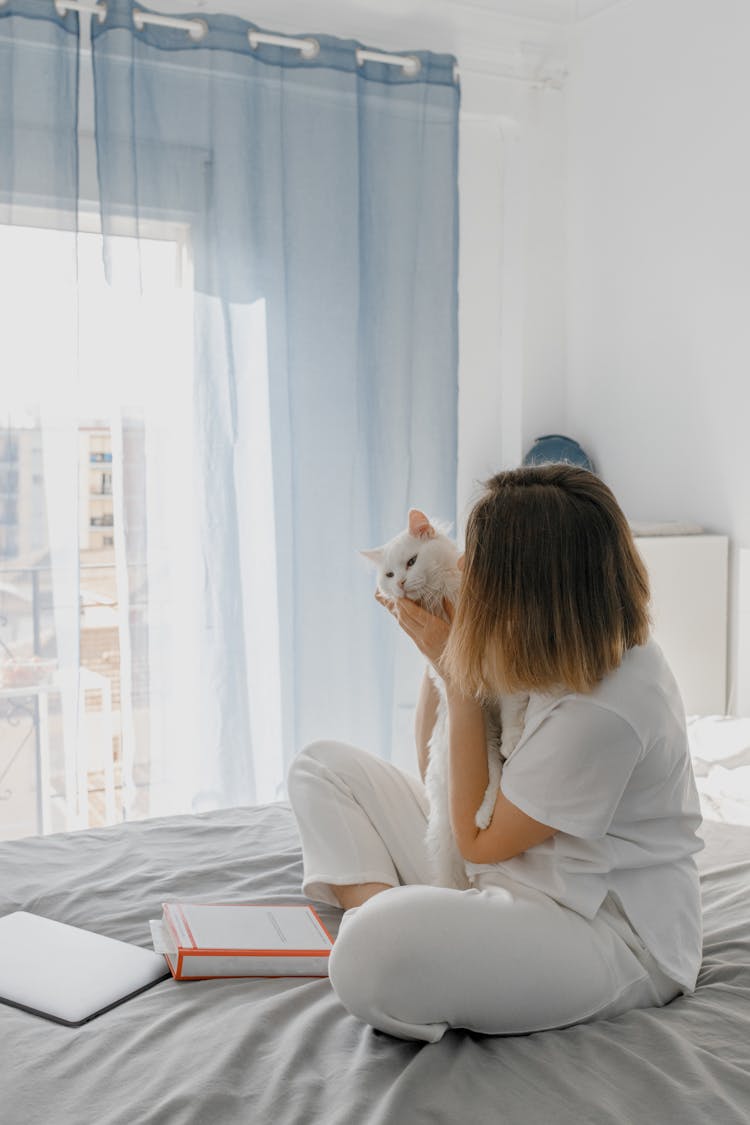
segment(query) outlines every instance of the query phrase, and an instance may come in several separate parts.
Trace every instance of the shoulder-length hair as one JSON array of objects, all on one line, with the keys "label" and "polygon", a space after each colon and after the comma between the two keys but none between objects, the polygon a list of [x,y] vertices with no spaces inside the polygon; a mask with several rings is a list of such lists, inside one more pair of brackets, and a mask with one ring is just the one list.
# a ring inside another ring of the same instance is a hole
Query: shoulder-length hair
[{"label": "shoulder-length hair", "polygon": [[484,483],[484,493],[470,512],[467,525],[463,580],[442,664],[463,692],[486,700],[502,692],[560,690],[587,692],[619,665],[627,649],[645,643],[649,634],[649,581],[626,519],[610,489],[592,472],[566,464],[548,464],[500,472]]}]

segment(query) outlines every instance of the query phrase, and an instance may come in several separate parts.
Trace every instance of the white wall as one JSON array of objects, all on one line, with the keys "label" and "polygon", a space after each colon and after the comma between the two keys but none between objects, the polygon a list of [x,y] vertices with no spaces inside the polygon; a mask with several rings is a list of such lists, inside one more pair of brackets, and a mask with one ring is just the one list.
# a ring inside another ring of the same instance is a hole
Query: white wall
[{"label": "white wall", "polygon": [[566,150],[566,94],[564,89],[533,90],[528,97],[528,219],[526,235],[527,253],[527,313],[524,326],[525,350],[523,369],[523,407],[521,425],[521,447],[517,465],[538,436],[561,431],[565,413],[566,332],[564,295],[566,262],[566,186],[564,173]]},{"label": "white wall", "polygon": [[579,25],[572,36],[567,87],[568,137],[567,216],[567,364],[565,425],[589,450],[630,517],[639,520],[691,520],[731,536],[733,549],[730,601],[730,709],[750,711],[749,685],[738,684],[738,628],[737,546],[750,546],[750,472],[748,468],[748,423],[750,419],[750,151],[741,121],[750,96],[747,44],[750,40],[750,7],[743,0],[628,0]]},{"label": "white wall", "polygon": [[459,512],[466,516],[479,482],[500,469],[518,465],[534,437],[559,426],[564,406],[564,307],[562,299],[564,276],[564,98],[560,88],[510,84],[498,79],[480,79],[469,72],[463,82],[465,93],[475,93],[474,103],[465,95],[461,122],[460,221],[461,268],[459,302],[460,341]]}]

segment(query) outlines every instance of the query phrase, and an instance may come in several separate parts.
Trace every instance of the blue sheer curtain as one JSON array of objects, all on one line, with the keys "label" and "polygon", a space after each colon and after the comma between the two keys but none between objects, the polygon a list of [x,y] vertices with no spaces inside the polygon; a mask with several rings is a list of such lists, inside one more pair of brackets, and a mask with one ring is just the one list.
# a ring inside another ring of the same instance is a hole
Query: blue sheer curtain
[{"label": "blue sheer curtain", "polygon": [[[189,352],[168,362],[160,377],[193,401],[181,488],[191,501],[182,571],[187,604],[172,605],[164,571],[149,595],[155,613],[190,615],[194,624],[179,646],[187,680],[173,703],[191,712],[191,747],[170,739],[169,707],[152,733],[167,777],[183,778],[183,803],[197,809],[283,797],[287,764],[306,741],[323,736],[347,739],[389,758],[393,735],[397,639],[394,623],[373,600],[373,578],[356,549],[381,543],[403,528],[410,505],[454,521],[457,443],[457,146],[459,97],[452,58],[418,51],[418,74],[380,62],[357,63],[356,43],[317,35],[312,59],[291,48],[248,43],[249,23],[230,16],[203,16],[206,32],[196,41],[185,30],[148,25],[135,29],[131,3],[110,0],[105,21],[92,23],[97,155],[106,266],[113,287],[147,284],[146,242],[169,228],[185,250],[192,322]],[[116,240],[124,231],[136,236],[142,252],[118,264]],[[153,629],[146,643],[154,660],[160,631]],[[161,532],[155,524],[146,528],[152,547]],[[152,471],[145,458],[144,490]]]},{"label": "blue sheer curtain", "polygon": [[[86,821],[85,798],[76,786],[80,728],[78,498],[78,436],[69,419],[77,393],[77,260],[79,25],[75,12],[61,17],[46,0],[10,0],[0,8],[0,833],[4,837],[78,826]],[[54,255],[45,259],[45,248],[54,242]]]},{"label": "blue sheer curtain", "polygon": [[45,0],[8,0],[0,9],[0,222],[11,223],[19,208],[33,206],[57,209],[65,228],[75,230],[78,196],[78,152],[77,143],[79,52],[79,26],[77,13],[69,12],[63,17]]}]

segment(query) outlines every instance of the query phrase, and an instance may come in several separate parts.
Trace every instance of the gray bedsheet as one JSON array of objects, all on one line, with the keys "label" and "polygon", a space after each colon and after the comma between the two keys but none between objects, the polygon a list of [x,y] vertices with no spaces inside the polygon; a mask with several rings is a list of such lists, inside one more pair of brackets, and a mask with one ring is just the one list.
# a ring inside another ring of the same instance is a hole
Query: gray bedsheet
[{"label": "gray bedsheet", "polygon": [[[66,1028],[0,1004],[0,1120],[3,1125],[143,1125],[237,1125],[241,1123],[353,1125],[460,1123],[667,1125],[746,1125],[750,1120],[750,829],[705,823],[706,850],[698,855],[703,877],[705,957],[696,993],[660,1009],[639,1010],[609,1021],[522,1036],[490,1037],[452,1030],[438,1044],[415,1044],[378,1034],[342,1009],[326,980],[221,981],[178,984],[169,980],[78,1029]],[[301,854],[294,819],[287,803],[194,816],[172,818],[0,844],[0,915],[22,908],[149,947],[148,918],[159,917],[161,900],[171,897],[300,902]],[[335,934],[341,912],[321,905],[320,914]]]}]

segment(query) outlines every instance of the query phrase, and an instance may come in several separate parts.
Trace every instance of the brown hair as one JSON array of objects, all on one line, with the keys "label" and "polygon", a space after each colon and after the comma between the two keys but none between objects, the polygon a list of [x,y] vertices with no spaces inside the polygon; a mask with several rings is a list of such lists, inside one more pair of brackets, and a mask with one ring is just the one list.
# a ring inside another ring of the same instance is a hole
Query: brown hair
[{"label": "brown hair", "polygon": [[648,577],[625,517],[610,489],[592,472],[567,464],[547,464],[501,472],[484,483],[485,491],[471,511],[467,524],[463,579],[443,664],[463,692],[485,699],[503,691],[588,690],[619,665],[627,649],[646,642],[650,626]]}]

